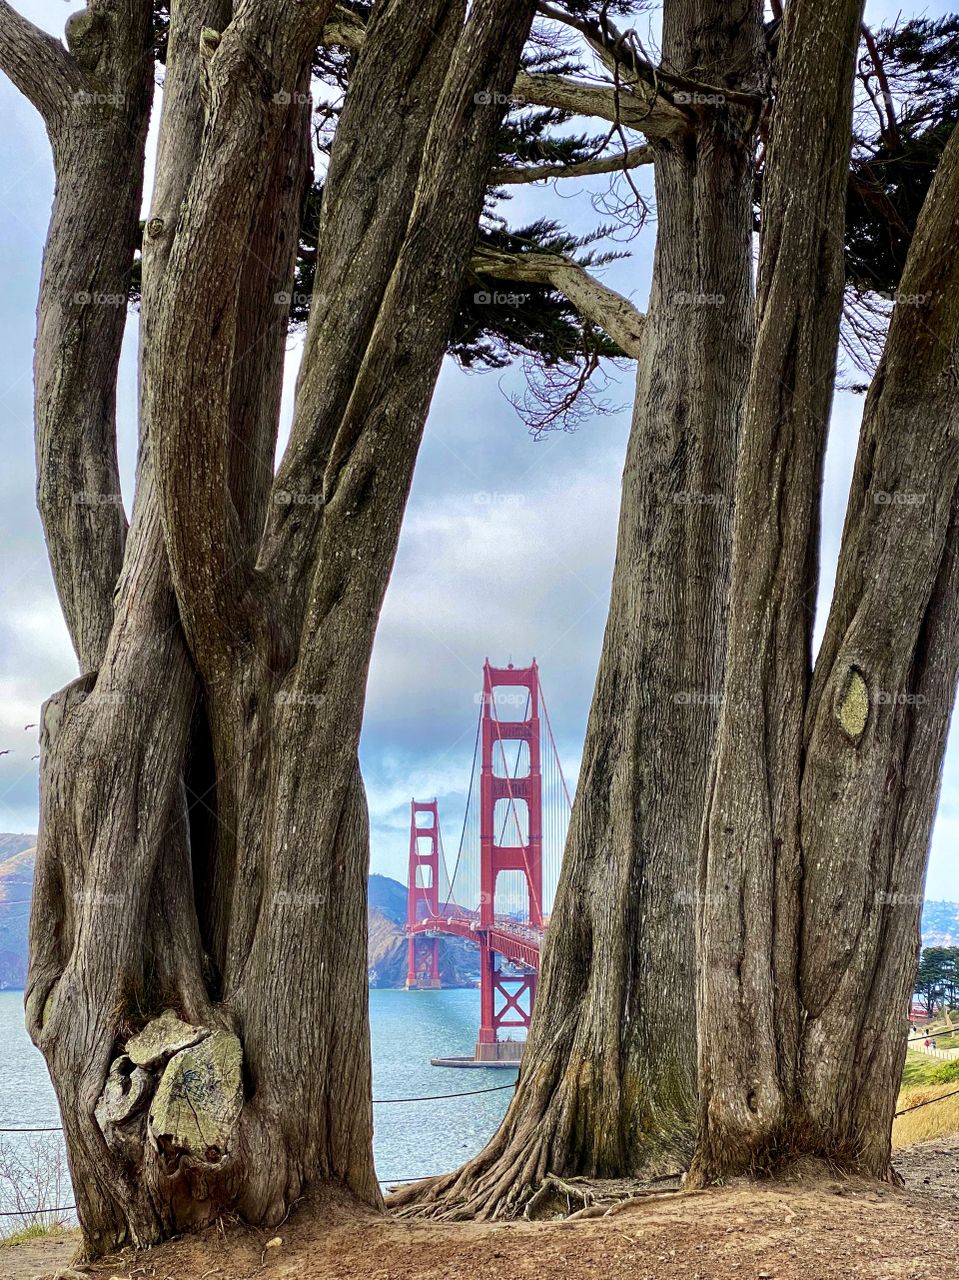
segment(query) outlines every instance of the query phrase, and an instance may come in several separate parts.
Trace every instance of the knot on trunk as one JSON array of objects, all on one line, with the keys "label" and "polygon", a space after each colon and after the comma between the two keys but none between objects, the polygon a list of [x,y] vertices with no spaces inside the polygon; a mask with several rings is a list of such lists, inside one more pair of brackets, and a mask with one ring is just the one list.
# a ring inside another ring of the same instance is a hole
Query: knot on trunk
[{"label": "knot on trunk", "polygon": [[128,1041],[126,1051],[133,1063],[144,1068],[152,1068],[163,1064],[175,1054],[200,1042],[211,1034],[210,1028],[194,1026],[181,1020],[174,1011],[167,1009]]},{"label": "knot on trunk", "polygon": [[848,738],[856,742],[865,730],[869,714],[869,702],[868,687],[861,673],[855,668],[851,668],[844,688],[838,700],[837,715],[841,728]]},{"label": "knot on trunk", "polygon": [[174,1054],[166,1065],[149,1112],[149,1136],[171,1170],[186,1156],[198,1162],[217,1163],[223,1158],[243,1105],[242,1069],[242,1051],[239,1039],[228,1031],[214,1031],[194,1045]]},{"label": "knot on trunk", "polygon": [[107,34],[107,19],[104,13],[86,8],[68,17],[65,26],[65,37],[67,45],[79,65],[87,70],[94,70],[97,66],[104,50]]},{"label": "knot on trunk", "polygon": [[128,1055],[121,1055],[112,1063],[106,1084],[95,1108],[95,1117],[104,1136],[109,1137],[114,1126],[121,1125],[137,1116],[145,1108],[153,1089],[154,1082],[148,1072],[135,1065]]},{"label": "knot on trunk", "polygon": [[234,1034],[184,1022],[169,1008],[129,1039],[124,1052],[114,1060],[95,1110],[97,1122],[107,1141],[122,1148],[134,1136],[146,1133],[169,1173],[174,1173],[183,1157],[203,1165],[217,1164],[223,1159],[243,1104],[241,1044]]}]

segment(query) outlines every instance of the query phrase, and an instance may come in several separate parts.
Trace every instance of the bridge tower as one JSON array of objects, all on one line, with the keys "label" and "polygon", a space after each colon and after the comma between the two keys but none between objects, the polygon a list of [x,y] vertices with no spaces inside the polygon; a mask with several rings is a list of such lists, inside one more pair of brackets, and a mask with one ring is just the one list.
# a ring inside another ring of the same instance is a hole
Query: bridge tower
[{"label": "bridge tower", "polygon": [[[522,1050],[522,1042],[500,1041],[500,1031],[510,1028],[529,1029],[537,979],[535,971],[509,977],[498,968],[496,948],[490,933],[496,927],[495,904],[496,880],[502,871],[522,872],[527,885],[530,926],[540,931],[544,926],[543,905],[542,794],[538,668],[535,660],[529,668],[493,668],[487,659],[484,670],[481,742],[480,817],[480,920],[481,1018],[475,1058],[489,1061],[518,1060]],[[519,741],[527,743],[528,773],[511,778],[505,764],[505,743]],[[497,710],[510,704],[498,690],[513,690],[525,703],[525,719],[501,718]],[[507,807],[505,828],[518,827],[516,844],[499,844],[500,834],[496,831],[497,803],[505,800]],[[525,807],[526,824],[519,818]]]},{"label": "bridge tower", "polygon": [[[411,801],[411,815],[409,855],[407,921],[411,923],[438,915],[440,858],[439,821],[436,799],[430,802]],[[408,939],[408,951],[406,989],[435,989],[440,987],[439,939],[411,934]]]}]

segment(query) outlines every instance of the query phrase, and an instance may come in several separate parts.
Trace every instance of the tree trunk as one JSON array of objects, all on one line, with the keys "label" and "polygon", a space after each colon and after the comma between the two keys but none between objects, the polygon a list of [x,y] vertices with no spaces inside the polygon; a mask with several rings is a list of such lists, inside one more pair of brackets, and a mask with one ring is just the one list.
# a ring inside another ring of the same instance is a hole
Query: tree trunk
[{"label": "tree trunk", "polygon": [[[415,25],[400,0],[376,4],[350,84],[327,184],[317,289],[341,316],[358,316],[345,349],[327,329],[327,305],[314,305],[295,411],[293,450],[272,484],[283,327],[308,159],[304,143],[310,58],[330,4],[240,0],[223,32],[220,0],[186,0],[174,5],[154,207],[146,228],[141,326],[141,448],[133,519],[107,639],[93,669],[45,705],[41,759],[42,806],[26,1012],[31,1034],[46,1056],[62,1112],[81,1225],[90,1255],[130,1242],[143,1246],[234,1209],[256,1223],[277,1224],[309,1186],[332,1179],[371,1205],[381,1203],[373,1169],[366,983],[367,813],[357,757],[367,665],[429,402],[475,232],[495,137],[532,17],[532,3],[431,1]],[[354,261],[330,234],[361,201],[368,215]]]},{"label": "tree trunk", "polygon": [[[951,139],[917,227],[880,366],[867,399],[832,608],[814,673],[809,672],[819,479],[838,312],[842,192],[833,193],[808,235],[793,212],[811,137],[820,137],[837,166],[842,165],[851,66],[840,67],[836,51],[854,49],[859,16],[853,3],[817,49],[815,30],[822,22],[787,8],[786,57],[769,171],[773,178],[760,274],[762,309],[740,473],[734,552],[729,672],[705,836],[705,896],[702,946],[700,1067],[703,1086],[700,1140],[690,1177],[693,1185],[775,1165],[797,1154],[813,1155],[878,1178],[890,1178],[890,1133],[905,1047],[926,861],[959,659],[955,638],[957,569],[954,543],[959,467],[954,358],[959,310],[956,248],[959,231],[959,137]],[[843,106],[811,131],[802,92],[820,92],[828,59]],[[780,512],[778,528],[767,519],[771,497]]]},{"label": "tree trunk", "polygon": [[[514,1100],[498,1133],[480,1155],[446,1178],[399,1192],[391,1202],[438,1214],[490,1217],[522,1212],[549,1174],[612,1177],[680,1171],[690,1158],[695,1130],[695,942],[697,847],[707,769],[723,678],[727,571],[737,433],[752,341],[751,244],[754,119],[740,108],[724,105],[699,113],[695,126],[678,137],[654,142],[659,227],[649,314],[641,332],[635,406],[627,459],[610,611],[561,877],[547,937],[534,1017]],[[693,38],[692,12],[703,5],[666,4],[663,61],[719,82],[735,66],[735,85],[756,90],[762,77],[760,8],[747,0],[733,7],[709,6]]]},{"label": "tree trunk", "polygon": [[916,970],[925,872],[959,660],[956,625],[959,606],[956,523],[959,512],[959,410],[954,387],[959,322],[959,135],[952,135],[914,237],[880,368],[867,399],[834,596],[807,706],[801,800],[803,878],[799,992],[804,1013],[798,1077],[800,1123],[812,1147],[878,1178],[890,1177],[890,1135],[908,1028],[907,1012]]}]

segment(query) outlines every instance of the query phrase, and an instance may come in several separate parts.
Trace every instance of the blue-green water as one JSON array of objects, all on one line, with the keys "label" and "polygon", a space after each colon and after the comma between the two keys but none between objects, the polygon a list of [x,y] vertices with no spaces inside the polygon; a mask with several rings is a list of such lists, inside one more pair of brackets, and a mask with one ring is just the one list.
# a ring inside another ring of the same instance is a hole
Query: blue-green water
[{"label": "blue-green water", "polygon": [[[414,991],[372,990],[370,996],[374,1099],[383,1099],[458,1092],[511,1083],[515,1073],[499,1069],[460,1070],[430,1066],[431,1056],[470,1055],[475,1042],[479,1015],[478,990]],[[411,1179],[451,1170],[480,1148],[495,1130],[511,1095],[509,1089],[491,1093],[432,1102],[380,1103],[374,1107],[374,1152],[378,1176],[384,1181]],[[42,1059],[23,1028],[22,992],[0,992],[0,1128],[58,1125],[59,1119],[54,1094]],[[35,1140],[0,1134],[0,1141],[10,1146]],[[0,1184],[0,1208],[5,1197]]]}]

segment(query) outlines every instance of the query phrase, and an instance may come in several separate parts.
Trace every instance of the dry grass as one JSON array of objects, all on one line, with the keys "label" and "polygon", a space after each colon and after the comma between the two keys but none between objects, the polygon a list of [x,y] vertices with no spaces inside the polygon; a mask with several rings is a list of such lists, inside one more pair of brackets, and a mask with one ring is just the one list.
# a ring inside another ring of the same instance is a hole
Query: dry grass
[{"label": "dry grass", "polygon": [[903,1088],[899,1097],[899,1110],[940,1098],[946,1100],[920,1108],[897,1119],[894,1124],[892,1136],[893,1146],[899,1149],[912,1146],[918,1143],[959,1133],[959,1081],[954,1077],[949,1079],[909,1085]]},{"label": "dry grass", "polygon": [[39,1223],[35,1223],[0,1238],[0,1249],[18,1246],[60,1233],[62,1229],[61,1223],[48,1226]]},{"label": "dry grass", "polygon": [[71,1215],[67,1213],[49,1211],[72,1204],[72,1193],[63,1145],[59,1135],[43,1134],[12,1142],[0,1136],[0,1210],[0,1243],[19,1243],[61,1228]]}]

